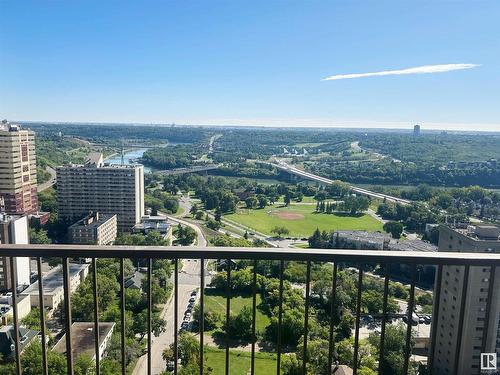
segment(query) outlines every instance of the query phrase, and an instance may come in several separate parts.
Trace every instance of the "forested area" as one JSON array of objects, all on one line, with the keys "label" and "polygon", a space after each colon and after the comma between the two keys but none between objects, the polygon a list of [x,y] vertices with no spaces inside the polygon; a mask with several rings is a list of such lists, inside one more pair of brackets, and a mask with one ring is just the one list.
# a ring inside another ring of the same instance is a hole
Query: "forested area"
[{"label": "forested area", "polygon": [[193,143],[202,142],[209,137],[211,130],[205,127],[160,125],[141,125],[119,124],[85,124],[63,123],[52,124],[46,123],[30,123],[25,125],[31,128],[39,134],[52,134],[60,132],[64,135],[69,135],[86,139],[92,142],[108,142],[119,146],[122,139],[130,140],[149,141],[153,143],[171,142],[178,143]]}]

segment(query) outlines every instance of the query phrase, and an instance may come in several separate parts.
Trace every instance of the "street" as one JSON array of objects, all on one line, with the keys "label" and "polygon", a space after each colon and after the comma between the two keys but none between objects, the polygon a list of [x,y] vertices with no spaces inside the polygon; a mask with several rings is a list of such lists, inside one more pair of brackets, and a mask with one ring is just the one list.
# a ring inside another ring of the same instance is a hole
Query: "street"
[{"label": "street", "polygon": [[[188,304],[192,291],[200,289],[200,260],[183,260],[182,269],[179,273],[178,278],[179,283],[178,290],[178,325],[177,330],[179,329],[184,317],[184,313]],[[174,335],[174,298],[173,294],[165,306],[162,312],[162,317],[166,323],[166,330],[157,337],[153,336],[152,343],[152,373],[157,374],[165,370],[166,364],[162,357],[163,351],[173,343]],[[140,357],[132,374],[137,375],[147,374],[147,354]],[[210,283],[210,277],[206,270],[205,285]]]}]

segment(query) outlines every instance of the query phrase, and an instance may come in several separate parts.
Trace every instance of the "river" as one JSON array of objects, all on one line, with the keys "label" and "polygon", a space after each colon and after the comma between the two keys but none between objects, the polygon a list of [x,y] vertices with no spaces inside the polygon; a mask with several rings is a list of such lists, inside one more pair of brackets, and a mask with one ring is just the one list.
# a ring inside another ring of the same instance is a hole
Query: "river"
[{"label": "river", "polygon": [[[142,157],[144,153],[144,152],[148,150],[145,148],[143,149],[136,149],[128,151],[124,153],[124,164],[128,165],[131,164],[136,164],[138,159]],[[121,155],[122,154],[118,153],[106,159],[105,162],[106,162],[110,164],[121,164]],[[152,170],[150,167],[144,166],[144,172],[147,173],[151,172]]]}]

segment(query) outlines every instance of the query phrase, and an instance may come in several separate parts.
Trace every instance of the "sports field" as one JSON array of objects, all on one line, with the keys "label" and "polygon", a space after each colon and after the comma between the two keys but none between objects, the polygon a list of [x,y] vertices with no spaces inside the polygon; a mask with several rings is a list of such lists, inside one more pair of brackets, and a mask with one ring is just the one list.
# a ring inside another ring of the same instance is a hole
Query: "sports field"
[{"label": "sports field", "polygon": [[272,235],[271,230],[276,226],[285,226],[290,232],[289,237],[309,237],[316,228],[329,231],[336,230],[355,230],[382,231],[382,223],[369,215],[363,214],[356,216],[351,216],[339,214],[333,214],[315,213],[315,205],[308,205],[292,204],[288,207],[275,207],[271,206],[263,209],[256,209],[252,210],[244,209],[239,209],[236,213],[225,216],[228,219],[246,226],[264,234]]}]

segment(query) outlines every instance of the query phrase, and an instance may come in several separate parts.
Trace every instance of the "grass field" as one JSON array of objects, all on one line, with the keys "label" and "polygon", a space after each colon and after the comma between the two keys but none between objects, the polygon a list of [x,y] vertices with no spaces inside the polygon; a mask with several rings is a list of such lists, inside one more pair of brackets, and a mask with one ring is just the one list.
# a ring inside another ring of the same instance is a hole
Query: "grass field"
[{"label": "grass field", "polygon": [[271,229],[276,226],[283,226],[290,230],[290,237],[309,237],[316,228],[329,231],[334,230],[357,230],[378,231],[382,231],[382,225],[379,221],[368,215],[353,216],[349,216],[337,214],[320,214],[314,212],[315,207],[310,205],[295,205],[293,204],[288,207],[267,207],[263,209],[248,210],[244,209],[240,210],[236,213],[225,216],[229,219],[249,227],[259,232],[271,235]]},{"label": "grass field", "polygon": [[[249,373],[250,367],[251,353],[245,351],[231,350],[229,360],[229,373],[232,375],[244,375]],[[225,350],[211,347],[205,347],[204,351],[207,365],[213,369],[212,375],[221,375],[225,374]],[[269,353],[263,353],[255,352],[255,375],[264,375],[271,374],[276,372],[276,355]]]},{"label": "grass field", "polygon": [[[205,298],[205,311],[214,311],[219,313],[223,316],[225,316],[226,308],[226,298],[224,294],[218,291],[206,289]],[[232,296],[230,302],[231,312],[234,314],[238,314],[244,306],[252,307],[252,296]],[[269,317],[265,315],[257,308],[256,313],[256,330],[262,332],[269,323]],[[259,306],[261,302],[261,296],[257,293],[256,300],[256,305]]]}]

